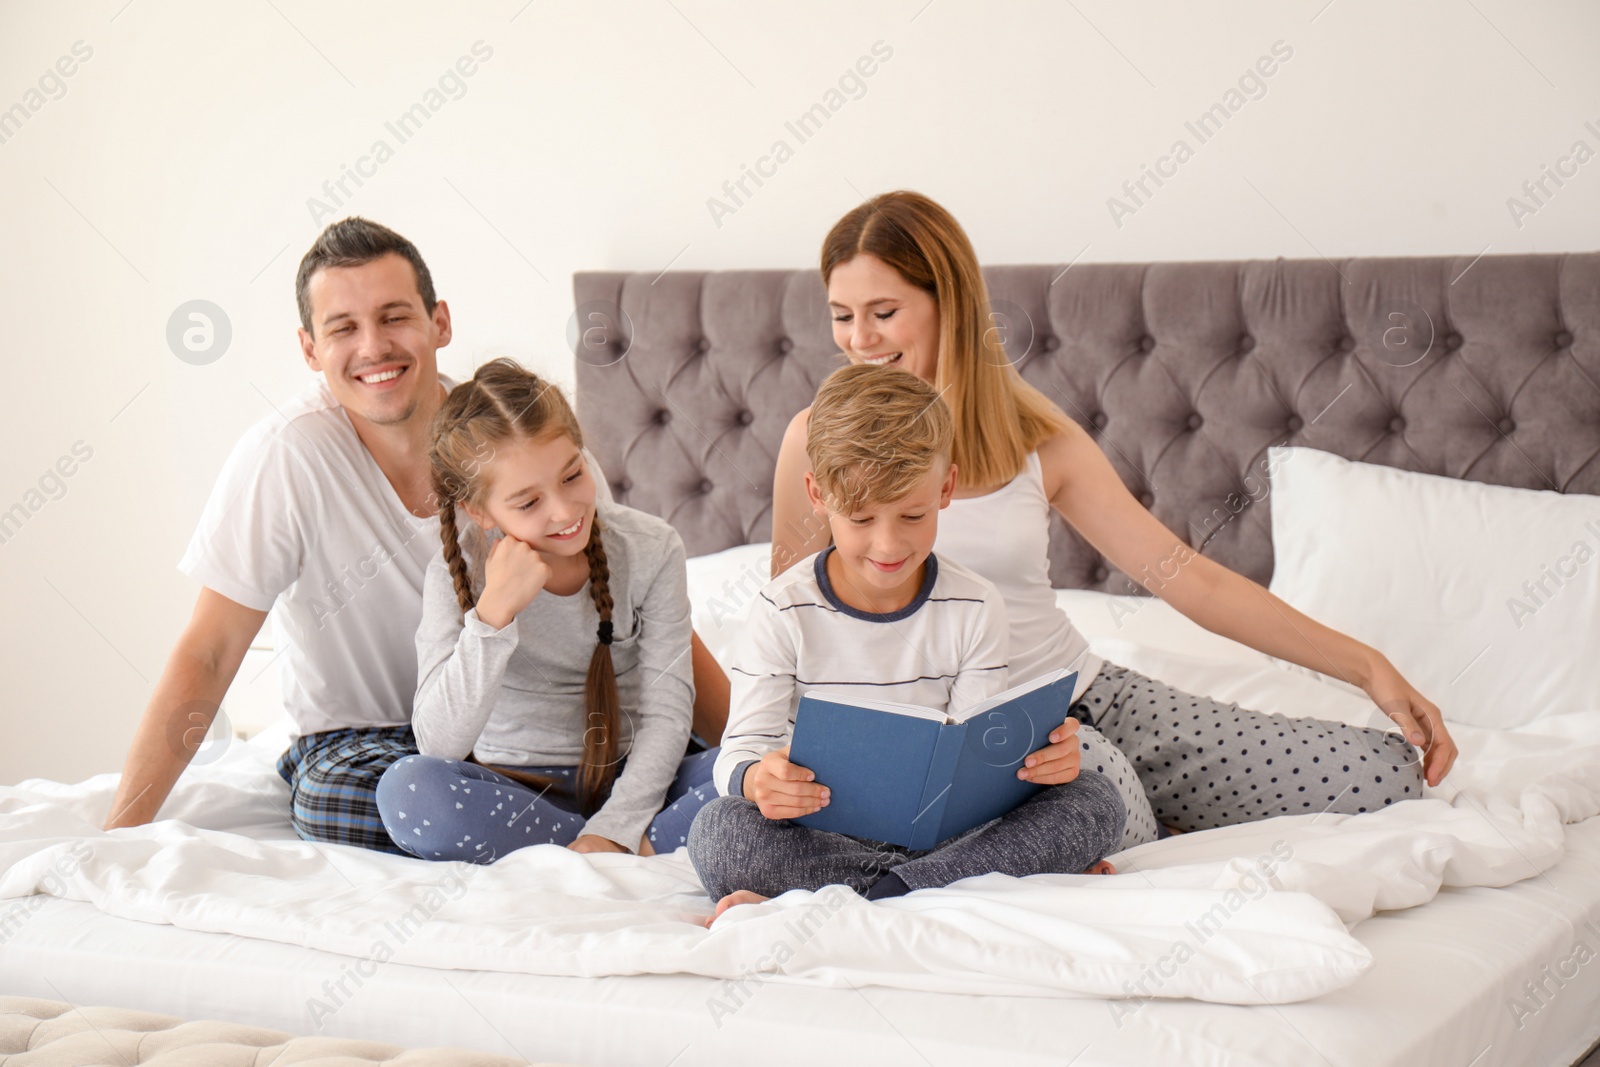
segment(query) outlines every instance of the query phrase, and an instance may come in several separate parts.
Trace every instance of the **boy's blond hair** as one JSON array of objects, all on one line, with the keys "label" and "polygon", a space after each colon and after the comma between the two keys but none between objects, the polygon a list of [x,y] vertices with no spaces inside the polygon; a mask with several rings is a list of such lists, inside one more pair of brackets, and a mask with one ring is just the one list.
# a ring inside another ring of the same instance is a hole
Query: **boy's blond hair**
[{"label": "boy's blond hair", "polygon": [[806,450],[820,493],[830,511],[847,514],[868,503],[888,503],[906,496],[939,462],[950,463],[954,422],[948,407],[933,387],[905,370],[857,363],[837,370],[825,379],[813,402],[808,424]]}]

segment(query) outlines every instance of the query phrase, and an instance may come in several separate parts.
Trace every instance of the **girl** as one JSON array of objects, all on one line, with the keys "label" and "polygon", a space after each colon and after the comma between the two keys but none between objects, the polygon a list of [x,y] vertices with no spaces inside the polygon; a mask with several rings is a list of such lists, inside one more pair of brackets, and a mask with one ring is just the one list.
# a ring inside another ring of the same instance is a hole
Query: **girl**
[{"label": "girl", "polygon": [[415,857],[487,863],[527,845],[555,843],[583,852],[668,852],[684,844],[693,815],[716,793],[710,782],[716,749],[684,758],[691,722],[690,616],[683,544],[664,520],[596,497],[595,484],[583,459],[581,429],[561,391],[507,359],[497,359],[450,392],[435,420],[429,452],[444,550],[425,573],[423,619],[417,634],[419,680],[412,720],[420,754],[399,760],[379,780],[376,804],[395,845]]},{"label": "girl", "polygon": [[[1409,745],[1426,746],[1426,782],[1438,784],[1457,754],[1437,707],[1416,691],[1380,653],[1299,613],[1263,588],[1186,547],[1134,498],[1091,436],[1018,375],[991,328],[987,291],[971,245],[955,218],[926,197],[905,191],[883,194],[847,213],[828,234],[820,257],[836,342],[849,361],[896,366],[936,386],[955,412],[954,458],[964,483],[941,518],[936,549],[994,582],[1007,601],[1013,683],[1069,665],[1080,670],[1073,710],[1130,756],[1160,821],[1178,830],[1196,830],[1288,813],[1357,813],[1421,795],[1424,778]],[[1399,726],[1404,737],[1322,721],[1271,716],[1191,695],[1097,657],[1055,603],[1048,579],[1049,516],[1052,509],[1126,575],[1166,573],[1173,558],[1186,565],[1157,592],[1198,624],[1250,647],[1358,683]],[[773,575],[826,546],[829,531],[803,521],[809,509],[804,483],[808,409],[795,416],[783,440],[775,474]],[[1080,752],[1069,721],[1027,760],[1021,776],[1047,785],[1068,781],[1077,773]]]}]

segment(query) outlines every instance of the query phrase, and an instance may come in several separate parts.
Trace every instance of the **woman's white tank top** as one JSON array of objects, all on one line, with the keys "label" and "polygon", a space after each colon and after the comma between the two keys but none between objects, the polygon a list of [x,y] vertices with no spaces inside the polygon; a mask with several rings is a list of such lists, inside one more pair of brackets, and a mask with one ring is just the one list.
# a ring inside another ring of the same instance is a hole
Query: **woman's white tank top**
[{"label": "woman's white tank top", "polygon": [[1029,454],[1021,472],[1003,487],[982,496],[953,499],[939,514],[935,552],[973,570],[995,585],[1005,600],[1010,628],[1008,685],[1016,685],[1058,668],[1078,670],[1072,699],[1079,700],[1105,661],[1089,651],[1088,642],[1058,606],[1050,583],[1048,554],[1050,505],[1044,490],[1040,457],[1036,451]]}]

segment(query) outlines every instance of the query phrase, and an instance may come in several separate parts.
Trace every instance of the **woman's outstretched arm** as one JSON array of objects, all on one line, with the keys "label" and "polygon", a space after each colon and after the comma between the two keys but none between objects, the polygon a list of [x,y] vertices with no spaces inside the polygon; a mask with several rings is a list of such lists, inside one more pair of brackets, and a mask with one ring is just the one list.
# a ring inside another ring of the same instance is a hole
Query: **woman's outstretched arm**
[{"label": "woman's outstretched arm", "polygon": [[1077,425],[1044,443],[1039,448],[1050,503],[1086,540],[1122,571],[1201,626],[1274,657],[1287,660],[1361,687],[1402,730],[1408,740],[1426,750],[1425,774],[1429,785],[1437,785],[1449,771],[1458,753],[1437,706],[1420,694],[1380,652],[1303,614],[1255,582],[1194,551],[1169,530],[1132,496],[1098,445]]}]

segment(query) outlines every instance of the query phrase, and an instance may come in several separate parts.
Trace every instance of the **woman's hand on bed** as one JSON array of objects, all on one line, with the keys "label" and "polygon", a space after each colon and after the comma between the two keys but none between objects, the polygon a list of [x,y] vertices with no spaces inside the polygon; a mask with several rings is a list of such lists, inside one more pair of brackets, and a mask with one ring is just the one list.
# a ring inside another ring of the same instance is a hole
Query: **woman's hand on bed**
[{"label": "woman's hand on bed", "polygon": [[1017,775],[1021,779],[1043,785],[1058,785],[1073,781],[1079,774],[1082,751],[1081,744],[1077,737],[1079,722],[1074,718],[1069,718],[1049,735],[1050,743],[1027,756]]},{"label": "woman's hand on bed", "polygon": [[789,761],[790,748],[786,746],[765,754],[760,761],[746,771],[743,783],[744,797],[756,803],[764,816],[773,820],[798,818],[818,811],[829,802],[829,790],[814,781],[814,773]]},{"label": "woman's hand on bed", "polygon": [[1376,705],[1398,725],[1407,741],[1423,750],[1425,779],[1430,786],[1437,786],[1449,772],[1458,754],[1458,750],[1445,725],[1439,708],[1420,694],[1386,659],[1379,657],[1379,662],[1372,670],[1365,689]]},{"label": "woman's hand on bed", "polygon": [[621,845],[608,839],[595,835],[581,835],[567,846],[572,851],[583,853],[597,853],[602,852],[625,853],[629,851]]}]

